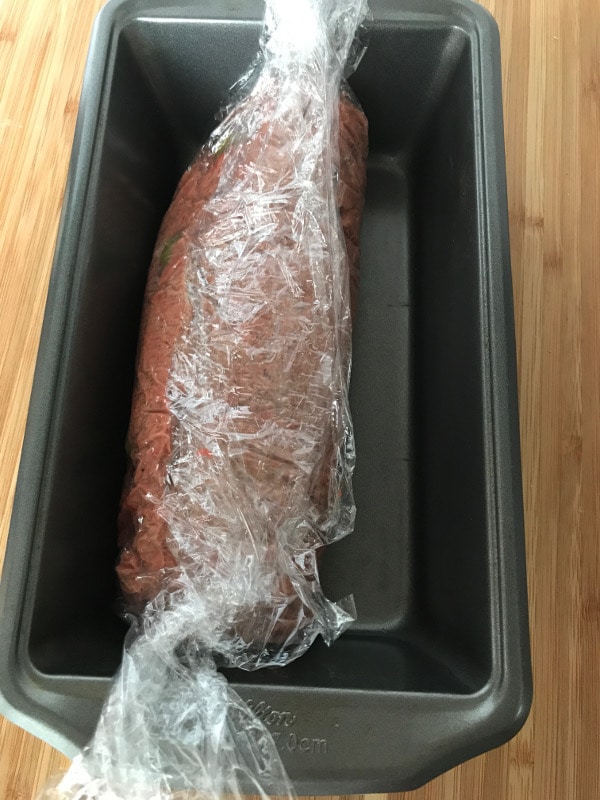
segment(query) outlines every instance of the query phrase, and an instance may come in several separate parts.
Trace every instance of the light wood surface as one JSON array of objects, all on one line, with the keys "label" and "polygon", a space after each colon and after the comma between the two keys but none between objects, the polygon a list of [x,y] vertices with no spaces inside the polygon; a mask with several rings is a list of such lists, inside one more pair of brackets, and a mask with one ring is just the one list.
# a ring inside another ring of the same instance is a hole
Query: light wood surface
[{"label": "light wood surface", "polygon": [[[508,171],[519,368],[524,483],[535,689],[534,710],[523,731],[510,744],[453,770],[421,790],[402,796],[408,800],[598,800],[600,793],[600,289],[600,9],[597,0],[485,0],[499,22],[502,38]],[[91,24],[102,0],[0,0],[0,564],[7,532],[36,353]],[[0,800],[31,800],[48,775],[68,763],[60,754],[4,720],[0,720]]]}]

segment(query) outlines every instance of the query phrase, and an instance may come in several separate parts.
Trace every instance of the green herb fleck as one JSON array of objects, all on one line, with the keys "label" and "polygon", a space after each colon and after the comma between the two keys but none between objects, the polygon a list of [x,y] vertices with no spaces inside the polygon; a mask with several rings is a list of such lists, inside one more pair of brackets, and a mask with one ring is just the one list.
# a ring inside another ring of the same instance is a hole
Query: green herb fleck
[{"label": "green herb fleck", "polygon": [[159,263],[162,268],[166,267],[170,260],[172,255],[173,247],[182,236],[182,232],[177,232],[171,237],[167,240],[163,246],[159,259]]},{"label": "green herb fleck", "polygon": [[217,155],[229,148],[233,141],[233,132],[230,132],[220,137],[214,145],[212,149],[214,154]]}]

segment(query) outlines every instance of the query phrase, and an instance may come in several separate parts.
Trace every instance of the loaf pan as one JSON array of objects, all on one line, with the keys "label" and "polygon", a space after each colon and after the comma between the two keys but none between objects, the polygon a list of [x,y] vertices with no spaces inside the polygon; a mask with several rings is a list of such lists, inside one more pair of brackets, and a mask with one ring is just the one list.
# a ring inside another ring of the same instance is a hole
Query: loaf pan
[{"label": "loaf pan", "polygon": [[[351,83],[370,121],[370,152],[351,396],[357,447],[355,489],[358,512],[354,535],[327,549],[322,576],[330,597],[354,594],[359,620],[330,650],[320,643],[292,666],[248,674],[232,671],[227,675],[271,729],[299,794],[345,794],[407,790],[513,736],[527,717],[531,695],[514,337],[503,141],[499,44],[496,24],[482,8],[466,0],[373,0],[369,49]],[[124,450],[144,281],[158,228],[181,173],[215,124],[215,114],[257,51],[262,5],[254,0],[110,0],[97,18],[87,65],[19,475],[1,590],[0,710],[11,719],[71,756],[90,738],[113,673],[119,664],[126,627],[119,617],[115,575],[117,506],[126,465]]]}]

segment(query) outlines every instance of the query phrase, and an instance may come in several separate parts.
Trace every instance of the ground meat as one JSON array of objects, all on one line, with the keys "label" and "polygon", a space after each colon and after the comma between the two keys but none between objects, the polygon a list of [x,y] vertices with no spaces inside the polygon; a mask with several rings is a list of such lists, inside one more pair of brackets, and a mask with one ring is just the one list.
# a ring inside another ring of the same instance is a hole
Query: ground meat
[{"label": "ground meat", "polygon": [[[286,132],[268,123],[249,142],[205,147],[183,176],[159,233],[146,288],[128,443],[130,467],[125,484],[119,521],[121,554],[117,569],[124,596],[137,608],[177,583],[180,564],[190,558],[202,559],[214,566],[221,555],[223,531],[239,540],[240,564],[247,555],[264,559],[271,600],[256,603],[234,623],[247,639],[281,640],[303,614],[307,615],[278,549],[286,516],[298,509],[311,523],[302,534],[304,551],[319,552],[318,527],[332,501],[332,475],[339,443],[332,434],[331,415],[335,402],[328,379],[316,380],[339,335],[326,312],[318,312],[309,332],[304,325],[316,292],[304,258],[291,259],[293,275],[280,268],[294,248],[293,215],[286,202],[270,207],[271,232],[265,232],[264,245],[246,253],[240,211],[227,194],[214,198],[225,170],[229,181],[252,179],[253,190],[274,196],[269,185],[293,168],[285,148]],[[367,123],[363,113],[345,93],[339,103],[339,154],[337,198],[348,258],[344,268],[350,271],[351,304],[354,312],[358,284],[359,238],[366,175]],[[196,395],[219,403],[218,423],[202,422],[192,435],[181,430],[176,404],[194,405]],[[168,511],[172,493],[178,494],[179,533],[175,535]],[[315,562],[309,557],[296,566],[308,581],[314,579]],[[349,364],[350,314],[341,333]],[[233,524],[227,514],[234,505],[244,524]],[[192,552],[180,545],[185,535],[199,545]],[[301,466],[294,454],[300,446],[305,457]],[[278,259],[278,248],[285,248],[285,259]],[[244,530],[244,525],[253,525],[251,537]],[[259,431],[270,430],[268,441]],[[187,376],[174,383],[174,374]],[[268,294],[272,304],[260,302]]]}]

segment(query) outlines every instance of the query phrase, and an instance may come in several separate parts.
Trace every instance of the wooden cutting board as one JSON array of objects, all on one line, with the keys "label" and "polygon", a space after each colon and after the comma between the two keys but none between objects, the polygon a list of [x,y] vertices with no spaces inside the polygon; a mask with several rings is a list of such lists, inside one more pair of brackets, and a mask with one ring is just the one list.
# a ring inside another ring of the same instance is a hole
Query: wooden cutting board
[{"label": "wooden cutting board", "polygon": [[[523,731],[510,744],[455,769],[420,790],[403,796],[408,800],[597,800],[600,794],[600,398],[600,9],[597,0],[484,0],[499,22],[502,38],[509,193],[519,369],[524,480],[535,690],[534,710]],[[0,564],[4,548],[48,281],[92,20],[102,0],[0,0]],[[49,775],[68,762],[51,748],[7,722],[0,719],[0,799],[31,800]]]}]

